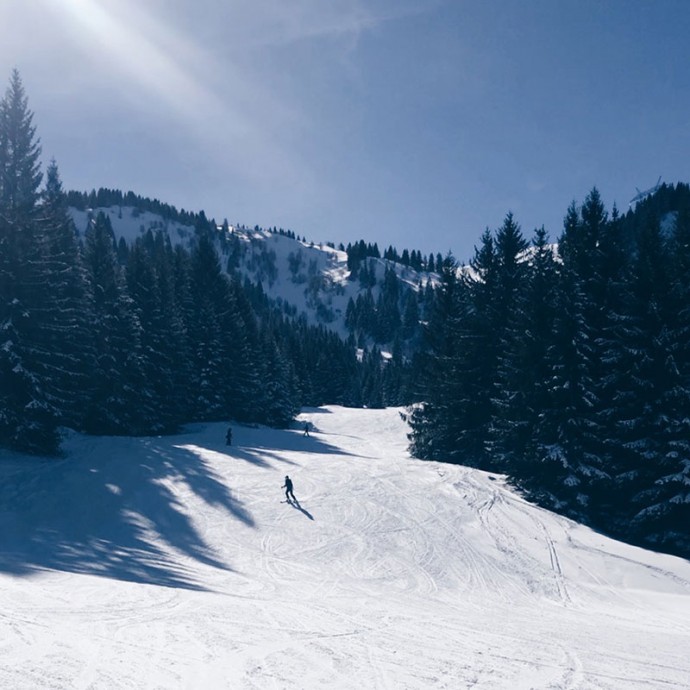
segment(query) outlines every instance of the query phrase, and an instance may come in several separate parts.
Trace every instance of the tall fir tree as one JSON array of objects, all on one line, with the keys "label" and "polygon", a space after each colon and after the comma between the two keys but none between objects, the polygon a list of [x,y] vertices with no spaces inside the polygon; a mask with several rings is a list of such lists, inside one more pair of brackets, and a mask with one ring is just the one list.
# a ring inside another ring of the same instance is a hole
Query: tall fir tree
[{"label": "tall fir tree", "polygon": [[[19,73],[15,68],[11,75],[10,82],[3,99],[0,103],[0,194],[4,220],[18,231],[36,217],[42,178],[40,166],[41,147],[33,120],[33,113],[28,106],[28,99]],[[22,240],[20,234],[16,240]]]},{"label": "tall fir tree", "polygon": [[234,308],[228,281],[221,271],[218,257],[206,228],[202,228],[198,234],[198,240],[192,252],[191,267],[191,293],[195,311],[193,315],[190,330],[193,340],[195,415],[203,419],[223,420],[229,418],[228,401],[231,396],[231,385],[226,382],[235,373],[231,370],[232,360],[226,326],[227,320],[233,318]]},{"label": "tall fir tree", "polygon": [[677,300],[684,290],[676,280],[681,275],[673,269],[683,262],[681,245],[674,244],[679,254],[672,259],[669,245],[661,233],[658,221],[649,216],[639,235],[636,255],[632,264],[629,309],[632,326],[626,334],[626,367],[618,367],[627,374],[618,386],[623,404],[615,437],[621,450],[617,455],[616,492],[621,498],[621,504],[616,505],[614,523],[618,531],[632,529],[637,537],[649,543],[664,544],[665,534],[674,522],[669,520],[669,516],[681,517],[676,508],[681,507],[689,493],[683,484],[690,474],[687,463],[685,435],[690,396],[683,378],[683,338],[678,339],[678,329],[686,305]]},{"label": "tall fir tree", "polygon": [[127,293],[131,299],[131,307],[140,326],[140,358],[142,370],[146,372],[142,387],[139,391],[139,415],[143,426],[157,433],[173,430],[179,421],[175,414],[174,362],[169,347],[169,321],[170,309],[164,309],[158,274],[154,262],[155,248],[153,238],[149,236],[148,243],[142,238],[138,238],[130,249],[126,269]]},{"label": "tall fir tree", "polygon": [[573,203],[569,208],[564,221],[564,231],[559,241],[559,252],[562,262],[558,293],[557,316],[554,325],[554,346],[550,352],[550,403],[541,427],[542,437],[540,444],[543,449],[543,496],[549,506],[570,510],[574,516],[585,516],[589,508],[591,486],[608,478],[601,465],[600,456],[601,447],[597,416],[599,404],[598,377],[600,373],[600,362],[597,344],[601,329],[601,320],[596,300],[601,291],[598,270],[600,263],[598,254],[601,231],[606,222],[606,215],[598,192],[595,188],[589,195],[580,213]]},{"label": "tall fir tree", "polygon": [[535,232],[531,250],[525,260],[524,286],[514,294],[512,308],[508,318],[508,329],[499,363],[497,384],[495,392],[495,418],[491,430],[492,450],[496,455],[497,464],[512,474],[531,476],[539,473],[534,463],[541,454],[537,449],[542,412],[548,407],[548,371],[547,364],[556,312],[555,298],[557,275],[557,268],[552,247],[549,243],[544,227]]},{"label": "tall fir tree", "polygon": [[456,440],[465,423],[464,410],[457,402],[464,397],[466,382],[458,373],[456,366],[459,342],[457,335],[458,325],[467,303],[468,293],[465,283],[458,278],[458,266],[451,254],[441,264],[441,284],[435,292],[435,297],[432,301],[429,318],[424,330],[425,345],[427,350],[420,358],[417,397],[421,402],[413,406],[409,417],[411,449],[415,455],[436,460],[463,461],[456,453]]},{"label": "tall fir tree", "polygon": [[86,423],[87,429],[93,433],[108,434],[146,433],[146,421],[139,416],[140,392],[144,387],[145,374],[141,354],[141,326],[134,312],[131,299],[128,295],[122,269],[117,259],[113,232],[109,218],[100,212],[89,224],[85,234],[84,257],[93,296],[94,324],[93,331],[96,353],[96,366],[92,382],[93,392]]},{"label": "tall fir tree", "polygon": [[43,382],[48,402],[54,407],[60,424],[78,429],[83,428],[85,412],[90,395],[90,384],[95,361],[92,335],[93,317],[86,273],[74,225],[66,207],[65,198],[56,163],[52,161],[46,170],[46,179],[29,253],[29,269],[33,276],[31,315],[31,346],[33,369]]},{"label": "tall fir tree", "polygon": [[14,69],[4,97],[0,103],[0,257],[0,372],[2,376],[0,384],[0,442],[20,450],[37,453],[56,453],[59,443],[58,412],[49,402],[44,382],[36,370],[35,348],[31,338],[35,333],[38,303],[41,298],[41,291],[47,288],[36,241],[39,233],[37,225],[38,205],[42,175],[39,161],[41,149],[20,74]]}]

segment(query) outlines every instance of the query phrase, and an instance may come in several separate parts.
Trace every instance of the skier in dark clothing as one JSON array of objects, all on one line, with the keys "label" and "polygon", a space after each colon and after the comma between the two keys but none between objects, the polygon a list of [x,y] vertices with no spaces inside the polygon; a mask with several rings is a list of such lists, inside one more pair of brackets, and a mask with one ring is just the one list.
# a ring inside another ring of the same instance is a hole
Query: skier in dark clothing
[{"label": "skier in dark clothing", "polygon": [[304,426],[304,433],[303,435],[308,437],[310,435],[309,433],[310,427],[310,423],[307,421]]},{"label": "skier in dark clothing", "polygon": [[230,446],[232,443],[232,429],[231,427],[227,429],[226,438],[226,445]]},{"label": "skier in dark clothing", "polygon": [[285,495],[288,502],[292,501],[297,502],[293,492],[293,484],[291,480],[288,475],[285,475],[285,484],[281,487],[286,489]]}]

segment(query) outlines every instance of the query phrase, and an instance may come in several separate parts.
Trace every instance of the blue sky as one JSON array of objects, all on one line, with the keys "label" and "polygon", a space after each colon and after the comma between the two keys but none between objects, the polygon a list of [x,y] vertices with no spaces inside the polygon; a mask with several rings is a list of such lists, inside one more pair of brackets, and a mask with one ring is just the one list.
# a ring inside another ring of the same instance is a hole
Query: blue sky
[{"label": "blue sky", "polygon": [[581,202],[595,184],[608,206],[626,210],[636,188],[653,186],[660,174],[665,182],[690,181],[690,2],[670,0],[251,0],[0,0],[0,80],[17,67],[24,81],[46,158],[56,158],[66,188],[89,189],[99,186],[129,190],[229,222],[289,228],[316,241],[366,241],[435,253],[451,250],[461,260],[469,260],[483,230],[498,227],[511,210],[527,236],[542,223],[555,239],[570,201]]}]

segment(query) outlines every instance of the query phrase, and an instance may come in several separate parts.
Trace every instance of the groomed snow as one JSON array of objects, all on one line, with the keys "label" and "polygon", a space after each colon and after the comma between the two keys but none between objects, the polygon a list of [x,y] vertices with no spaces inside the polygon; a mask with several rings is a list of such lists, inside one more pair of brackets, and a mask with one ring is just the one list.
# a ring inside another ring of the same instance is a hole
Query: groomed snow
[{"label": "groomed snow", "polygon": [[[233,447],[224,446],[225,425],[194,425],[173,438],[97,438],[73,435],[65,443],[67,457],[57,462],[0,455],[0,687],[30,689],[201,688],[391,688],[686,688],[690,683],[690,562],[618,543],[525,502],[496,477],[467,468],[412,460],[406,450],[406,428],[396,410],[354,410],[332,407],[304,412],[315,428],[308,439],[299,428],[284,431],[235,426]],[[285,473],[293,477],[299,508],[284,503],[281,487]]]}]

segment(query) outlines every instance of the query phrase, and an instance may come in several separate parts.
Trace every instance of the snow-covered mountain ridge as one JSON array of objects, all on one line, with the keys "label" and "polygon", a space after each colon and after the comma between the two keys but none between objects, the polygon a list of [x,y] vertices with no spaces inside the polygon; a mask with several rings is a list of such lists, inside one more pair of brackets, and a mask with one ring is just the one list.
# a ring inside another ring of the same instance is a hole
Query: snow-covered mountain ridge
[{"label": "snow-covered mountain ridge", "polygon": [[[232,447],[226,447],[224,424],[192,425],[176,436],[138,438],[69,436],[63,462],[0,453],[0,497],[4,528],[0,533],[0,635],[0,686],[8,688],[116,690],[120,688],[304,688],[426,690],[432,688],[572,688],[587,689],[686,688],[690,674],[690,562],[617,542],[521,499],[498,476],[460,466],[414,460],[407,453],[406,427],[396,409],[366,410],[327,407],[306,410],[300,418],[314,424],[310,438],[300,431],[236,426]],[[298,506],[286,504],[281,486],[287,473],[294,481]]]},{"label": "snow-covered mountain ridge", "polygon": [[[292,314],[304,314],[310,324],[326,326],[345,338],[348,333],[345,318],[348,302],[367,291],[358,280],[350,280],[346,252],[324,244],[307,243],[287,234],[258,228],[252,229],[239,226],[218,227],[217,245],[222,267],[227,270],[231,267],[255,285],[260,283],[267,296]],[[78,233],[83,236],[90,220],[101,211],[109,218],[117,242],[121,239],[130,244],[147,233],[161,231],[175,244],[190,248],[195,236],[194,226],[163,218],[161,215],[129,206],[112,206],[83,210],[69,208]],[[369,257],[368,262],[376,281],[371,290],[374,300],[378,297],[387,270],[394,271],[402,290],[420,291],[429,283],[438,284],[438,274],[418,271],[410,267],[386,259]]]}]

